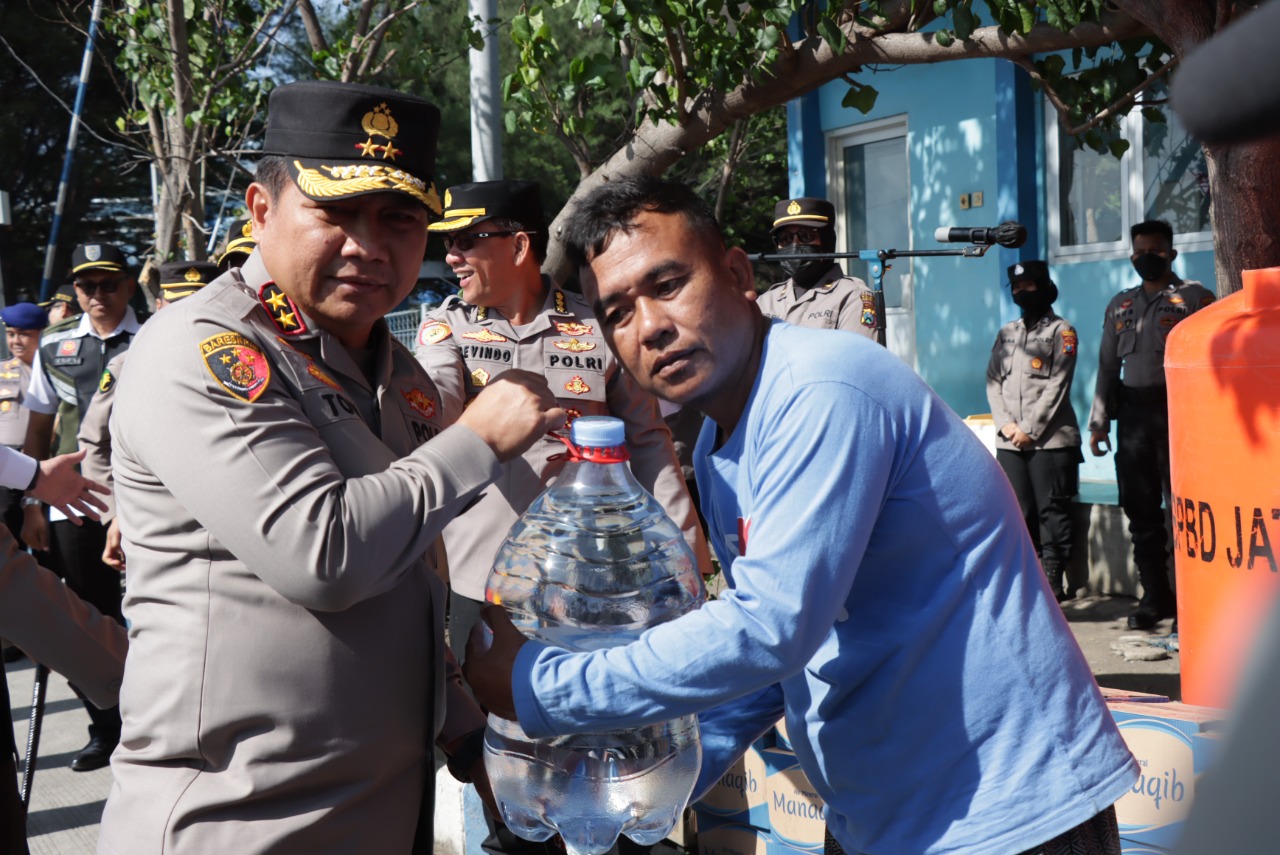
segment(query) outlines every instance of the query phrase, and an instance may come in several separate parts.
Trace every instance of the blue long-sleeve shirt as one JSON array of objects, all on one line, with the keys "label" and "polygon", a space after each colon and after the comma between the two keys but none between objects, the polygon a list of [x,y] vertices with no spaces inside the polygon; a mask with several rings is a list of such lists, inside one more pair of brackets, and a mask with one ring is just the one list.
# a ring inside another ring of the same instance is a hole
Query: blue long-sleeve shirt
[{"label": "blue long-sleeve shirt", "polygon": [[529,643],[518,655],[513,683],[520,723],[531,736],[632,726],[704,710],[704,783],[717,775],[781,707],[799,763],[828,805],[828,825],[849,853],[995,853],[1027,850],[1086,820],[1118,799],[1137,777],[1137,769],[1096,689],[1088,667],[1045,583],[1011,490],[994,460],[950,409],[902,362],[871,341],[845,333],[807,330],[773,323],[748,403],[735,431],[717,448],[717,426],[708,421],[694,457],[709,533],[731,588],[699,611],[652,629],[631,645],[581,655]]}]

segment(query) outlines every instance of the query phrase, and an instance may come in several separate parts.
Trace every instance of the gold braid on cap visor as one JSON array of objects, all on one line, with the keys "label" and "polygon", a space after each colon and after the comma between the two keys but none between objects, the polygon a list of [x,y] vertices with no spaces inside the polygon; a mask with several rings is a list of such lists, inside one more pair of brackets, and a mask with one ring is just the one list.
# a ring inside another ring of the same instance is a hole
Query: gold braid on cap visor
[{"label": "gold braid on cap visor", "polygon": [[[366,164],[343,166],[323,166],[318,169],[305,168],[297,160],[293,163],[298,172],[296,182],[299,189],[308,196],[322,198],[340,197],[362,192],[392,190],[403,192],[415,198],[438,216],[443,209],[434,184],[429,185],[402,170],[380,165]],[[325,176],[319,169],[327,170],[333,177]]]}]

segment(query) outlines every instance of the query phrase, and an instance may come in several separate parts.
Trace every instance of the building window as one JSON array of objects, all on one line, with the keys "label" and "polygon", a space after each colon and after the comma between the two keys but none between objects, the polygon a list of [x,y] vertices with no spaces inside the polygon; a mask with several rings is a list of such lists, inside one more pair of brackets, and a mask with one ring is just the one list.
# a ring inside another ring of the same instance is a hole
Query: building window
[{"label": "building window", "polygon": [[[1066,134],[1055,110],[1045,102],[1046,149],[1050,261],[1055,263],[1125,257],[1130,253],[1128,231],[1131,225],[1146,219],[1164,219],[1172,225],[1178,250],[1212,249],[1207,168],[1202,150],[1180,125],[1165,103],[1148,108],[1163,113],[1165,123],[1145,121],[1141,110],[1135,110],[1122,120],[1121,134],[1131,145],[1121,159],[1077,147]],[[1153,96],[1164,97],[1164,92],[1153,88]]]}]

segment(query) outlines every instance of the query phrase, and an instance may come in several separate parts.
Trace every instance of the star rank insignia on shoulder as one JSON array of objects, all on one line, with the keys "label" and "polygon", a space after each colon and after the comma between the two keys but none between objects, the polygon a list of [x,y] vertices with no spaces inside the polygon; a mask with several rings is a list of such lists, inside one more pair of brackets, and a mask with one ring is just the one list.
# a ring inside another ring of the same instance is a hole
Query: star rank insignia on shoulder
[{"label": "star rank insignia on shoulder", "polygon": [[106,393],[110,391],[115,384],[116,379],[109,369],[104,369],[99,381],[98,388],[99,392]]},{"label": "star rank insignia on shoulder", "polygon": [[200,351],[208,369],[219,386],[238,400],[252,403],[259,399],[267,389],[270,379],[270,364],[263,352],[255,343],[238,333],[228,331],[207,338],[200,343]]},{"label": "star rank insignia on shoulder", "polygon": [[274,282],[268,282],[259,289],[259,300],[267,311],[277,329],[284,335],[299,335],[309,331],[304,319],[294,303]]}]

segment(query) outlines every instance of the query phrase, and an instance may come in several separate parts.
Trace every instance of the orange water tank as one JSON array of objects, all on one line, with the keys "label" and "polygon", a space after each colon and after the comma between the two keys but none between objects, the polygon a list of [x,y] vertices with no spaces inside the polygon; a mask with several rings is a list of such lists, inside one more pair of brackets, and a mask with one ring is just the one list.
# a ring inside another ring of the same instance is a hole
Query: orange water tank
[{"label": "orange water tank", "polygon": [[1243,272],[1243,290],[1202,309],[1178,325],[1169,335],[1165,360],[1170,410],[1172,506],[1183,701],[1194,704],[1227,708],[1261,622],[1280,591],[1280,268]]}]

